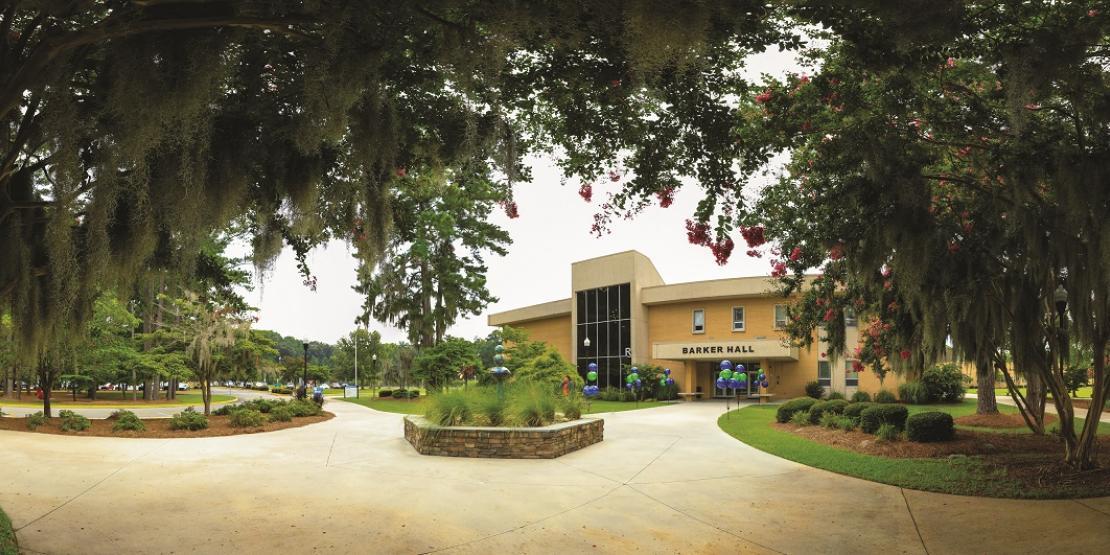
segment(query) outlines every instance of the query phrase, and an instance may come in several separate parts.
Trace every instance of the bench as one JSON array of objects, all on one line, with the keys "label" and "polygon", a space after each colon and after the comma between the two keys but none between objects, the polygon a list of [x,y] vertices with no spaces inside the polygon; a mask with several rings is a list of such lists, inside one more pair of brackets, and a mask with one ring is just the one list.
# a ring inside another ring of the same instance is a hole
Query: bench
[{"label": "bench", "polygon": [[748,399],[758,399],[759,404],[763,404],[771,400],[774,396],[774,394],[752,394],[748,395]]},{"label": "bench", "polygon": [[702,396],[702,392],[687,392],[683,393],[681,392],[677,394],[677,395],[686,399],[687,400],[692,400],[701,396]]}]

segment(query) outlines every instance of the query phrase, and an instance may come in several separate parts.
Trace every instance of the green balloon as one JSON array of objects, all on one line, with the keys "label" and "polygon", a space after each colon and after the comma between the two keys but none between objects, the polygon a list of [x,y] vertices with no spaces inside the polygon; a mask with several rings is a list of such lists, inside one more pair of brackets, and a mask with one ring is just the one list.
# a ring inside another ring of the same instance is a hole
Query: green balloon
[{"label": "green balloon", "polygon": [[721,370],[719,375],[721,379],[723,379],[727,380],[731,378],[733,374],[731,370],[726,369],[722,370]]},{"label": "green balloon", "polygon": [[587,379],[590,381],[596,381],[597,379],[597,372],[593,371],[589,371],[587,374]]},{"label": "green balloon", "polygon": [[633,382],[640,378],[640,377],[637,372],[632,372],[629,376],[631,382]]},{"label": "green balloon", "polygon": [[659,382],[660,386],[665,386],[666,384],[666,380],[665,378],[661,378]]},{"label": "green balloon", "polygon": [[739,373],[737,377],[737,380],[742,382],[747,381],[747,377],[746,373]]}]

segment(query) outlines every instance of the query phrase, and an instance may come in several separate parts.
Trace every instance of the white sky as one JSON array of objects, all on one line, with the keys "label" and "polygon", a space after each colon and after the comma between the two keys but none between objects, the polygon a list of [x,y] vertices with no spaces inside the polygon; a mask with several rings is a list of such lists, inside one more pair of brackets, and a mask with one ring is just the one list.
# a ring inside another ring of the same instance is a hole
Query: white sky
[{"label": "white sky", "polygon": [[[709,249],[687,243],[684,221],[692,216],[703,191],[695,185],[689,185],[677,192],[674,203],[666,209],[653,206],[631,221],[616,220],[610,225],[611,233],[598,238],[590,234],[593,216],[608,192],[615,192],[621,184],[604,179],[594,186],[593,203],[586,203],[578,194],[577,183],[560,184],[560,173],[551,159],[532,159],[533,182],[517,184],[513,190],[521,217],[510,220],[498,209],[491,220],[508,231],[513,240],[506,257],[488,256],[488,287],[499,300],[481,314],[460,321],[449,330],[449,334],[467,338],[487,335],[491,329],[485,322],[489,313],[570,297],[570,264],[579,260],[634,249],[649,257],[667,283],[769,274],[768,258],[753,259],[744,255],[745,246],[738,234],[734,239],[737,244],[729,263],[718,267]],[[356,282],[356,263],[343,242],[334,242],[309,254],[308,263],[318,282],[316,292],[303,285],[291,250],[286,247],[263,282],[247,295],[248,302],[260,309],[258,327],[303,339],[333,342],[351,331],[364,299],[351,288]],[[801,71],[791,55],[775,52],[749,59],[751,78],[765,72],[776,76]],[[381,332],[385,341],[405,340],[406,332],[380,323],[370,327]]]}]

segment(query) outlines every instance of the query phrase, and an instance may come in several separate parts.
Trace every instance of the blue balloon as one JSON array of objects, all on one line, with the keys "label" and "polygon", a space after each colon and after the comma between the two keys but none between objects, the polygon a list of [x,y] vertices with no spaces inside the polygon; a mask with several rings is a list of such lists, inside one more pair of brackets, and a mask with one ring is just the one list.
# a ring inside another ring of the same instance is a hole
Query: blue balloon
[{"label": "blue balloon", "polygon": [[769,384],[767,384],[769,383],[765,380],[761,382],[761,386],[764,388],[767,388]]},{"label": "blue balloon", "polygon": [[746,368],[744,364],[741,364],[737,366],[737,371],[742,373],[745,372],[746,372]]},{"label": "blue balloon", "polygon": [[758,374],[758,378],[760,381],[764,381],[766,380],[766,376],[764,373],[760,372],[759,376]]},{"label": "blue balloon", "polygon": [[636,379],[634,383],[636,387],[640,387],[642,386],[642,382],[640,379]]},{"label": "blue balloon", "polygon": [[667,378],[666,380],[666,384],[669,386],[674,385],[675,381],[671,378]]},{"label": "blue balloon", "polygon": [[718,389],[725,389],[727,385],[726,381],[722,378],[718,378],[716,382],[716,385]]},{"label": "blue balloon", "polygon": [[667,369],[664,369],[664,375],[669,375],[671,374],[671,370],[669,368],[665,368]]},{"label": "blue balloon", "polygon": [[722,360],[720,364],[720,368],[723,370],[731,370],[733,366],[730,360]]},{"label": "blue balloon", "polygon": [[591,371],[595,371],[598,369],[598,365],[596,363],[592,362],[588,364],[588,369]]}]

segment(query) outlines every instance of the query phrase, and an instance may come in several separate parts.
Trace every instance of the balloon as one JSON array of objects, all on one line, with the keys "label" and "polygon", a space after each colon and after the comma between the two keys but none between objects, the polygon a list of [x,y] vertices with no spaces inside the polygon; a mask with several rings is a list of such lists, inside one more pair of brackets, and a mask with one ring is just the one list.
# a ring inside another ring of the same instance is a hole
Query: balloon
[{"label": "balloon", "polygon": [[629,383],[627,384],[626,385],[627,389],[631,390],[633,387],[634,386],[630,383]]},{"label": "balloon", "polygon": [[765,380],[764,379],[761,383],[761,385],[763,388],[767,388],[769,385],[767,381]]},{"label": "balloon", "polygon": [[738,387],[738,389],[747,389],[747,382],[739,382]]},{"label": "balloon", "polygon": [[592,370],[587,373],[587,379],[592,382],[597,380],[597,372],[593,370]]},{"label": "balloon", "polygon": [[746,372],[746,368],[744,364],[741,364],[737,366],[736,370],[741,373]]},{"label": "balloon", "polygon": [[598,365],[596,363],[592,362],[588,364],[588,370],[592,371],[596,371],[598,369]]},{"label": "balloon", "polygon": [[634,382],[634,383],[636,387],[640,387],[642,386],[642,382],[640,379],[636,379]]},{"label": "balloon", "polygon": [[731,370],[733,367],[732,363],[728,360],[725,360],[721,361],[720,366],[721,370]]},{"label": "balloon", "polygon": [[671,371],[669,368],[665,368],[667,369],[664,369],[664,375],[668,375],[668,377],[671,373]]},{"label": "balloon", "polygon": [[727,385],[726,381],[722,378],[718,378],[716,382],[716,385],[718,389],[725,389]]},{"label": "balloon", "polygon": [[725,369],[720,371],[719,376],[723,379],[728,379],[732,376],[733,372],[727,369]]},{"label": "balloon", "polygon": [[674,383],[675,383],[673,379],[668,377],[666,380],[666,385],[671,386],[669,385],[674,385]]},{"label": "balloon", "polygon": [[747,381],[747,375],[744,373],[739,373],[737,379],[740,381]]},{"label": "balloon", "polygon": [[758,374],[758,378],[760,381],[764,381],[766,380],[766,376],[764,373],[760,372],[759,376]]},{"label": "balloon", "polygon": [[666,384],[666,379],[660,379],[659,384],[660,386],[664,386],[668,384]]},{"label": "balloon", "polygon": [[638,368],[634,366],[630,369],[631,374],[632,373],[638,373]]},{"label": "balloon", "polygon": [[729,379],[728,381],[727,379],[728,385],[729,389],[736,389],[738,386],[738,381],[734,379]]}]

